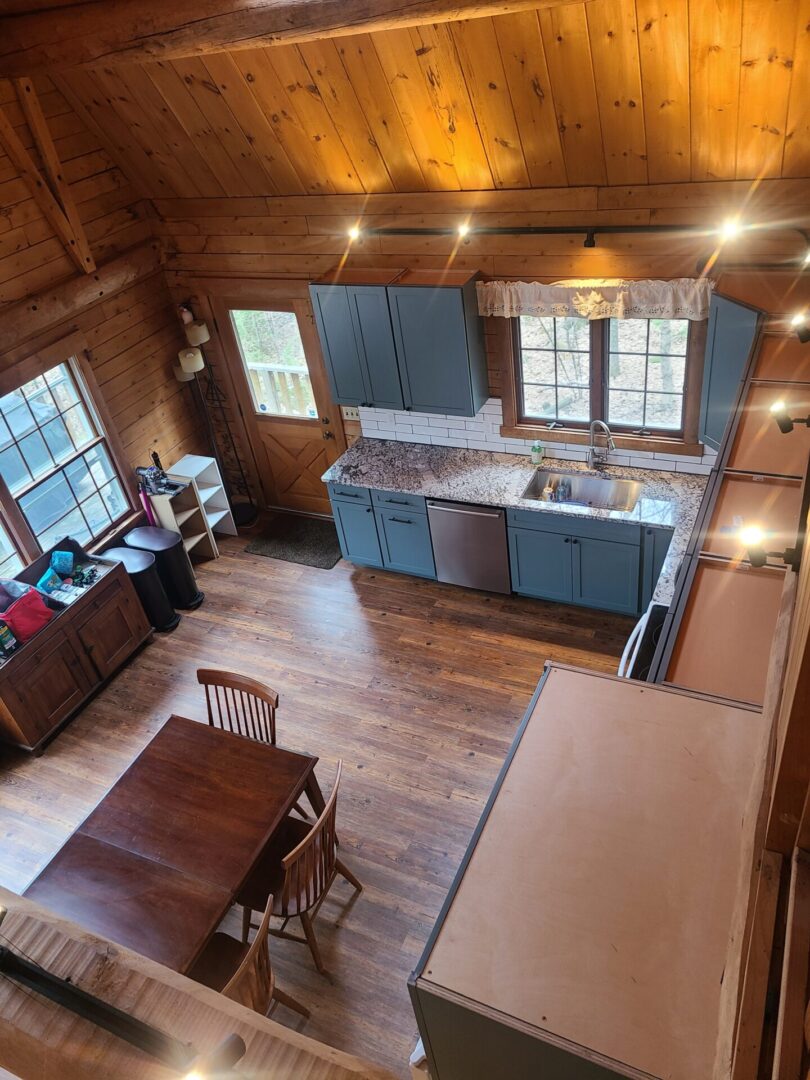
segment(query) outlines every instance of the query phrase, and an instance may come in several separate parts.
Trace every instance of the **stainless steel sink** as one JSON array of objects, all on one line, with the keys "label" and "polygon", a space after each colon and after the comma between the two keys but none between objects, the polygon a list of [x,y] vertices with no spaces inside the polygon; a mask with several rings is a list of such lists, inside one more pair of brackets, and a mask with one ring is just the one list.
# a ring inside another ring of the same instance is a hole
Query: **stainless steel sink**
[{"label": "stainless steel sink", "polygon": [[[629,512],[635,507],[641,491],[641,482],[575,473],[555,472],[537,469],[521,498],[542,501],[547,501],[588,506],[601,509]],[[556,496],[561,481],[566,481],[566,486],[570,485],[570,493],[561,499]],[[551,499],[544,498],[544,491],[549,487],[553,490]]]}]

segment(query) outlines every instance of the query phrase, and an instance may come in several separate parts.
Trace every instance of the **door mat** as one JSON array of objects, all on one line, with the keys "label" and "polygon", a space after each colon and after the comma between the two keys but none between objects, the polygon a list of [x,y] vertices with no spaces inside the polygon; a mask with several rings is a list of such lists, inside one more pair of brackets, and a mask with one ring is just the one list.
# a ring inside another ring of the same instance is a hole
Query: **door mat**
[{"label": "door mat", "polygon": [[260,535],[251,541],[244,550],[248,553],[269,557],[293,563],[325,569],[332,569],[342,556],[336,530],[333,521],[287,514],[274,517],[265,527]]}]

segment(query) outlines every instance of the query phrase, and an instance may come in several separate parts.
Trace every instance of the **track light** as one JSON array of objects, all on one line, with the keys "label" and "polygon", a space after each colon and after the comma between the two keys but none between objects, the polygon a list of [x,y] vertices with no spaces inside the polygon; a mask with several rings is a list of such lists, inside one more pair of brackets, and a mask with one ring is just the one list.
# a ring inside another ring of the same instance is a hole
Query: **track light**
[{"label": "track light", "polygon": [[584,248],[596,248],[596,241],[595,232],[592,230],[588,230],[583,244]]},{"label": "track light", "polygon": [[806,311],[794,314],[789,322],[795,330],[801,343],[807,343],[810,339],[810,318]]},{"label": "track light", "polygon": [[795,424],[803,424],[810,429],[810,416],[804,417],[791,417],[785,403],[781,400],[776,400],[770,407],[769,411],[776,421],[779,428],[783,434],[787,434],[791,432]]},{"label": "track light", "polygon": [[804,256],[802,264],[804,268],[810,268],[810,249],[809,247]]},{"label": "track light", "polygon": [[739,218],[728,218],[722,224],[718,231],[721,242],[727,242],[736,239],[742,231],[742,227]]},{"label": "track light", "polygon": [[468,222],[463,222],[458,225],[457,230],[459,237],[463,238],[467,236],[470,230],[470,226]]},{"label": "track light", "polygon": [[361,231],[358,225],[354,225],[347,230],[347,234],[350,241],[355,241],[359,239],[361,235]]},{"label": "track light", "polygon": [[742,529],[739,534],[739,538],[747,553],[749,561],[752,567],[759,568],[766,566],[769,556],[777,559],[794,569],[798,567],[799,557],[797,548],[787,548],[780,552],[767,551],[765,547],[766,533],[757,526],[749,526]]}]

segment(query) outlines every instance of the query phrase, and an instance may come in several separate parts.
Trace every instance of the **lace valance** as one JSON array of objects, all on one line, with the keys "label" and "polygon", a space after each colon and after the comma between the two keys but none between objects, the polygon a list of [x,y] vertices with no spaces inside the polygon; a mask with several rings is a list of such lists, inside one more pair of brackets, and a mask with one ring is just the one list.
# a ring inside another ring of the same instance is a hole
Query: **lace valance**
[{"label": "lace valance", "polygon": [[548,284],[514,281],[491,281],[477,283],[478,306],[480,315],[512,318],[524,315],[565,317],[570,316],[584,317],[590,320],[609,318],[629,319],[634,318],[645,319],[656,318],[702,320],[708,317],[713,282],[706,279],[679,278],[671,280],[632,280],[610,279],[568,280]]}]

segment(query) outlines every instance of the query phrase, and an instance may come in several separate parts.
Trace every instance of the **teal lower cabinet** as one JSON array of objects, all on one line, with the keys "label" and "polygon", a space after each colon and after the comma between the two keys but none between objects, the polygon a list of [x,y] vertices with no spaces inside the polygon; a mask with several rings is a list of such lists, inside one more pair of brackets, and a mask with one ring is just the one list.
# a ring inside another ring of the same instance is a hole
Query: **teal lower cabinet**
[{"label": "teal lower cabinet", "polygon": [[614,523],[510,509],[507,514],[512,586],[515,592],[527,596],[629,614],[638,613],[640,604],[640,583],[641,539],[639,526],[625,523]]},{"label": "teal lower cabinet", "polygon": [[571,537],[565,535],[520,528],[508,528],[508,534],[512,588],[515,592],[528,596],[571,603],[572,599],[572,580]]},{"label": "teal lower cabinet", "polygon": [[600,539],[572,537],[571,544],[573,591],[573,602],[584,606],[628,614],[636,614],[639,609],[639,575],[640,551],[637,546]]},{"label": "teal lower cabinet", "polygon": [[410,510],[389,510],[376,507],[375,514],[382,551],[383,564],[386,568],[422,577],[435,578],[435,567],[430,533],[426,513],[421,513]]},{"label": "teal lower cabinet", "polygon": [[357,564],[374,567],[383,567],[383,556],[374,513],[372,506],[362,502],[354,503],[344,499],[332,498],[332,508],[336,527],[343,556],[346,560]]}]

